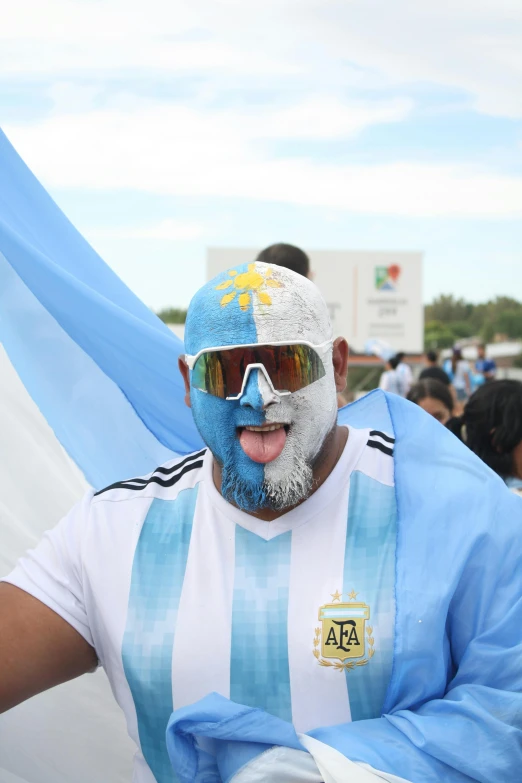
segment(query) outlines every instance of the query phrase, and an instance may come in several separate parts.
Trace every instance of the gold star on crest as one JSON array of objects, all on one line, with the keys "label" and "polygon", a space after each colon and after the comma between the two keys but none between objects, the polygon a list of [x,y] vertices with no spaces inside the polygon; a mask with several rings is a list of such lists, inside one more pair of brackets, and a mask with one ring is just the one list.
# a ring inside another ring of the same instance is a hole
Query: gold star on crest
[{"label": "gold star on crest", "polygon": [[347,594],[349,600],[356,600],[358,593],[357,593],[352,589],[351,593]]},{"label": "gold star on crest", "polygon": [[340,601],[342,597],[342,595],[339,591],[335,590],[337,591],[333,594],[331,594],[332,600],[335,601]]}]

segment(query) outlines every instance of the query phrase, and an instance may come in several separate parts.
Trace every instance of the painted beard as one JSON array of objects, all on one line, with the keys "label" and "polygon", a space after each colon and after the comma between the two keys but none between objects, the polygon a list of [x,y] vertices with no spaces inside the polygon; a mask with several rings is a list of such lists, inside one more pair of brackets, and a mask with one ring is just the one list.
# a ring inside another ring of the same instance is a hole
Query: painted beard
[{"label": "painted beard", "polygon": [[266,411],[266,421],[291,421],[284,449],[279,457],[272,462],[266,464],[264,478],[271,509],[281,511],[296,505],[307,499],[313,490],[313,473],[316,466],[321,463],[325,452],[329,449],[337,421],[337,409],[335,388],[332,377],[325,378],[288,397],[283,397],[278,405],[270,406]]},{"label": "painted beard", "polygon": [[227,462],[222,465],[222,480],[221,489],[223,497],[229,502],[233,503],[245,511],[253,511],[263,508],[278,511],[282,511],[298,504],[307,498],[311,493],[313,486],[313,465],[308,462],[296,443],[294,451],[290,475],[278,474],[271,480],[267,480],[265,476],[259,481],[249,479],[242,476],[233,461]]}]

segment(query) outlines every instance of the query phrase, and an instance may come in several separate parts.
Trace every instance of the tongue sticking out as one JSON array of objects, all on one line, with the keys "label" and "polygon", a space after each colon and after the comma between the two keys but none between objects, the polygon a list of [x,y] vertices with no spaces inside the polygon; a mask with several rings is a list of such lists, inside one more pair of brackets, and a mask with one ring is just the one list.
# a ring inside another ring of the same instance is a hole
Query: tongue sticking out
[{"label": "tongue sticking out", "polygon": [[249,458],[258,463],[267,463],[273,461],[280,455],[284,448],[286,441],[286,432],[283,426],[278,430],[263,432],[256,432],[245,429],[242,430],[240,437],[240,443],[243,450]]}]

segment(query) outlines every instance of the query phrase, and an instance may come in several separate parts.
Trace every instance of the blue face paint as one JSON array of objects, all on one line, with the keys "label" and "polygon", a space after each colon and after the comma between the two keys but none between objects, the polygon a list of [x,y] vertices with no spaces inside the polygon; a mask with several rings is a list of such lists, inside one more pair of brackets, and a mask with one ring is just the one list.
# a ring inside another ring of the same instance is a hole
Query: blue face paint
[{"label": "blue face paint", "polygon": [[193,413],[196,424],[203,438],[222,467],[222,494],[230,502],[247,511],[255,510],[265,505],[264,474],[264,465],[253,461],[245,453],[240,445],[238,428],[246,426],[259,426],[265,422],[262,397],[258,387],[257,375],[259,371],[254,370],[250,374],[243,396],[237,401],[224,400],[195,389],[191,389],[191,400]]},{"label": "blue face paint", "polygon": [[[252,305],[243,310],[239,303],[239,296],[230,299],[234,291],[234,279],[247,272],[249,265],[245,265],[234,267],[235,276],[231,277],[228,270],[208,283],[196,293],[191,302],[187,315],[185,330],[185,346],[188,353],[193,355],[204,348],[225,345],[256,343],[258,339]],[[227,288],[219,288],[226,284]]]},{"label": "blue face paint", "polygon": [[[254,370],[250,373],[243,396],[237,401],[224,400],[196,389],[191,388],[191,404],[195,422],[202,437],[222,467],[222,493],[224,497],[246,511],[251,511],[263,506],[265,501],[264,480],[264,465],[253,461],[245,453],[240,445],[238,428],[246,426],[259,426],[265,422],[262,397],[258,384],[258,371]],[[251,307],[244,312],[235,300],[224,306],[222,301],[231,285],[219,290],[218,286],[223,285],[231,279],[229,273],[225,272],[198,292],[191,303],[187,317],[186,330],[186,347],[188,353],[195,354],[204,348],[213,346],[255,343],[257,339],[257,332]],[[248,265],[234,268],[238,275],[248,271]]]}]

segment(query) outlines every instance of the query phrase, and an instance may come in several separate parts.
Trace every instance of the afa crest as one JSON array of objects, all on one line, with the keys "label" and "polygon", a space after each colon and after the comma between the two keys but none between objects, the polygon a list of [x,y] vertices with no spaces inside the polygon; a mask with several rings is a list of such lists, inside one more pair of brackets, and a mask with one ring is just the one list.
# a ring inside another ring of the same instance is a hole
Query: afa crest
[{"label": "afa crest", "polygon": [[357,666],[363,666],[368,664],[374,654],[374,648],[373,627],[366,623],[370,618],[370,608],[366,603],[356,602],[357,593],[353,590],[348,596],[349,602],[342,603],[342,595],[337,591],[332,596],[333,602],[320,606],[318,618],[321,624],[315,631],[313,653],[319,664],[324,667],[332,667],[340,671],[348,671],[353,669]]}]

